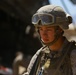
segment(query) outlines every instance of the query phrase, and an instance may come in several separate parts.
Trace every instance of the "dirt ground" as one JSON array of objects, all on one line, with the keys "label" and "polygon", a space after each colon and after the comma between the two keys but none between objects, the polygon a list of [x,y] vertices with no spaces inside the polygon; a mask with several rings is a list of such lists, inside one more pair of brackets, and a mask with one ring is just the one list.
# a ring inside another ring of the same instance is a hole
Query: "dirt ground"
[{"label": "dirt ground", "polygon": [[71,28],[67,30],[66,29],[64,34],[67,38],[67,39],[71,41],[71,40],[75,40],[76,42],[76,26],[75,28],[76,25],[71,24],[69,27]]}]

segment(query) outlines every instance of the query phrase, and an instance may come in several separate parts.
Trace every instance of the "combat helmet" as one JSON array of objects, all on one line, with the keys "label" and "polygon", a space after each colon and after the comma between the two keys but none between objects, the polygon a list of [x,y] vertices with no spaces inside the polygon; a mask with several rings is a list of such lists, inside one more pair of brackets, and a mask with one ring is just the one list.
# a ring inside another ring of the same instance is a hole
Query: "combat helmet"
[{"label": "combat helmet", "polygon": [[36,25],[34,26],[44,25],[48,25],[57,26],[57,25],[61,27],[63,29],[68,29],[69,28],[69,24],[72,23],[72,17],[68,14],[65,12],[64,11],[62,7],[54,5],[46,5],[37,10],[37,12],[33,15],[32,20],[32,24]]}]

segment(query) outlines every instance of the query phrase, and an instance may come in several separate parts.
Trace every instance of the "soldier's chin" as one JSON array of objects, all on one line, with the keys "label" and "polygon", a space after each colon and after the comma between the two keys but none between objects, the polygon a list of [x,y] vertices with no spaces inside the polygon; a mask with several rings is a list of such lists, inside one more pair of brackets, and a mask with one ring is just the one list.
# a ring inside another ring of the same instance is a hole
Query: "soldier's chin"
[{"label": "soldier's chin", "polygon": [[47,46],[51,43],[49,42],[44,42],[42,41],[43,46],[44,45],[48,45]]},{"label": "soldier's chin", "polygon": [[46,41],[42,40],[43,43],[49,43],[49,41]]}]

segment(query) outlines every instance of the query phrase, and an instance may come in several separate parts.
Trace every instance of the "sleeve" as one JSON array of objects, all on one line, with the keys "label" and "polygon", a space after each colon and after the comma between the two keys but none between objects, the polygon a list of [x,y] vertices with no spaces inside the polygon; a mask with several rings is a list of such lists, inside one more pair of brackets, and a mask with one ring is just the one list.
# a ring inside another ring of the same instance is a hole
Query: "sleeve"
[{"label": "sleeve", "polygon": [[27,71],[29,74],[31,70],[38,56],[42,50],[42,48],[40,48],[33,56],[31,60],[27,69]]},{"label": "sleeve", "polygon": [[34,64],[37,57],[37,56],[38,55],[34,54],[30,61],[29,66],[28,64],[27,72],[26,72],[22,75],[29,75],[30,72]]},{"label": "sleeve", "polygon": [[46,46],[42,47],[35,53],[31,59],[27,69],[27,73],[26,71],[23,75],[29,75],[32,69],[35,62],[41,51],[43,51],[44,47],[45,48],[47,47]]},{"label": "sleeve", "polygon": [[76,49],[74,50],[72,50],[71,55],[70,55],[72,68],[73,75],[76,75]]}]

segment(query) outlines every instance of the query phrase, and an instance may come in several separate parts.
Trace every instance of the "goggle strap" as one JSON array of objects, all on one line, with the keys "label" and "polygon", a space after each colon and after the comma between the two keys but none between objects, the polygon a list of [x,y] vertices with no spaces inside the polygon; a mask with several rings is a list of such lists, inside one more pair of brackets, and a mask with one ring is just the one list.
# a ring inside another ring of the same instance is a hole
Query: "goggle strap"
[{"label": "goggle strap", "polygon": [[57,17],[56,19],[56,23],[65,22],[68,20],[65,18]]}]

